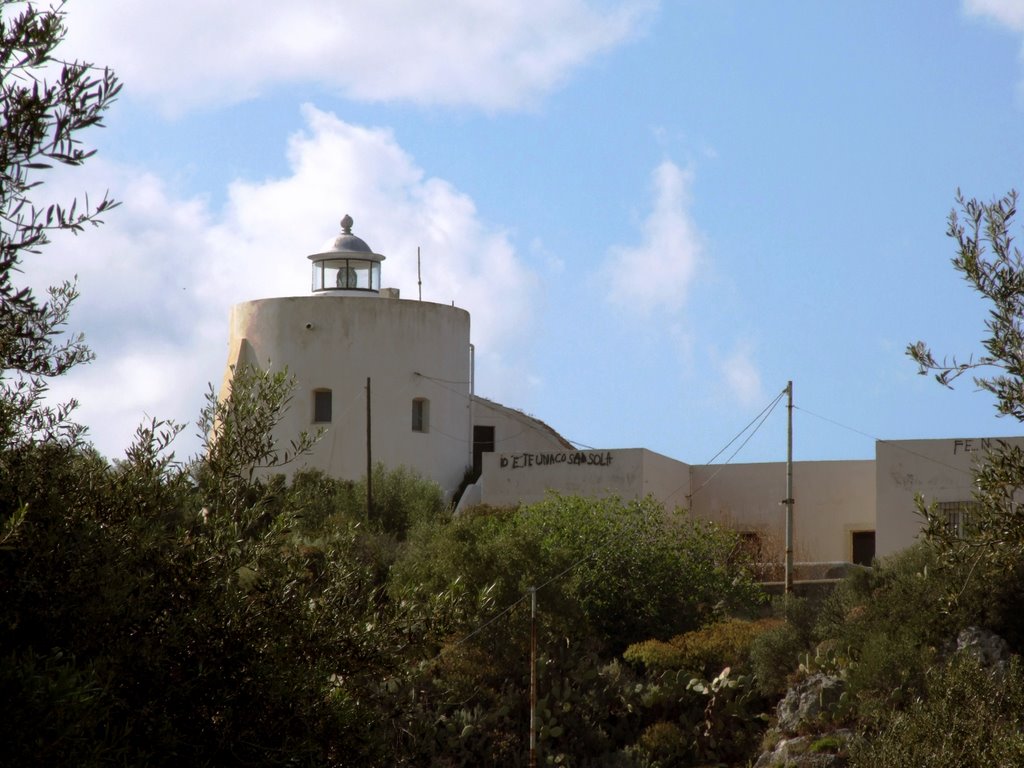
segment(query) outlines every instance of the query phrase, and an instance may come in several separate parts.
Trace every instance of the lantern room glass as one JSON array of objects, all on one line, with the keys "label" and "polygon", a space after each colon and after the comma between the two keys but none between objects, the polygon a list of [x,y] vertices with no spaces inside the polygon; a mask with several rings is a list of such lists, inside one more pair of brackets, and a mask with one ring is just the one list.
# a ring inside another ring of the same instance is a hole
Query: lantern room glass
[{"label": "lantern room glass", "polygon": [[313,292],[322,291],[349,290],[380,292],[380,262],[361,259],[331,259],[313,262],[312,287]]}]

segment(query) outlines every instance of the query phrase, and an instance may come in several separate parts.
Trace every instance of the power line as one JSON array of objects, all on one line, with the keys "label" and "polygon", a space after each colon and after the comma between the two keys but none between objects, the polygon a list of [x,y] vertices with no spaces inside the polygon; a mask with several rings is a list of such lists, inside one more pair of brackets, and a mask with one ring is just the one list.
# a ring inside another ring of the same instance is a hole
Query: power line
[{"label": "power line", "polygon": [[944,467],[964,474],[971,475],[971,471],[947,463],[935,458],[911,449],[897,441],[883,439],[830,418],[810,411],[795,405],[794,409],[799,410],[809,415],[839,427],[873,440],[877,443],[884,444]]},{"label": "power line", "polygon": [[[765,417],[773,411],[779,402],[785,395],[786,390],[783,390],[776,395],[774,399],[765,406],[763,411],[752,419],[749,424],[744,427],[737,432],[735,437],[728,441],[717,454],[704,463],[706,464],[714,464],[716,459],[726,452],[729,446],[733,443],[761,417]],[[739,450],[738,448],[726,461],[727,465]],[[740,449],[751,438],[749,437],[740,444]],[[756,428],[751,435],[758,431]],[[762,418],[762,425],[764,421]],[[757,426],[760,428],[761,424]]]},{"label": "power line", "polygon": [[424,374],[414,370],[414,375],[436,382],[452,384],[462,384],[469,385],[471,382],[467,380],[466,381],[458,380],[449,380]]},{"label": "power line", "polygon": [[[729,457],[701,486],[687,494],[688,502],[691,502],[694,495],[710,483],[739,452],[760,428],[787,392],[784,388],[773,400],[715,454],[707,463],[709,465],[732,445],[738,439],[754,427],[750,433]],[[671,498],[686,485],[685,483],[675,489],[665,499]]]},{"label": "power line", "polygon": [[[527,592],[500,612],[476,629],[444,650],[454,649],[478,634],[530,597],[531,593]],[[618,539],[612,538],[585,556],[579,559],[555,575],[551,577],[535,588],[539,590],[558,580],[588,560],[594,557]],[[435,659],[440,657],[445,651],[441,651]]]},{"label": "power line", "polygon": [[709,460],[705,464],[710,465],[723,453],[756,422],[776,407],[778,403],[785,395],[788,390],[785,389],[777,395],[775,399],[771,402],[722,448]]},{"label": "power line", "polygon": [[529,596],[528,592],[493,617],[477,628],[453,644],[445,647],[431,661],[431,663],[439,658],[447,651],[456,648],[469,640],[479,634],[488,627],[510,612]]},{"label": "power line", "polygon": [[[727,460],[720,465],[699,487],[693,490],[687,495],[692,504],[692,498],[715,479],[758,431],[777,406],[787,391],[783,390],[768,407],[763,410],[759,416],[755,418],[756,424],[744,440],[730,456]],[[750,428],[749,423],[740,434],[741,435]],[[738,434],[726,447],[736,440],[739,436]],[[725,449],[724,447],[715,457],[721,454]]]}]

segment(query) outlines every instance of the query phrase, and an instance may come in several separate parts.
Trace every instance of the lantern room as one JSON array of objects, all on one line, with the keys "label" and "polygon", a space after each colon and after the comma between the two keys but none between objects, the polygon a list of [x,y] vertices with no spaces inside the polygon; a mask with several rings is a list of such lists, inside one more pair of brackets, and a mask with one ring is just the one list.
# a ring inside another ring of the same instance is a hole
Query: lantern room
[{"label": "lantern room", "polygon": [[381,263],[385,257],[372,251],[365,241],[352,233],[353,219],[347,214],[341,221],[342,231],[326,251],[308,256],[312,263],[312,290],[314,294],[320,293],[332,295],[379,295],[381,280]]}]

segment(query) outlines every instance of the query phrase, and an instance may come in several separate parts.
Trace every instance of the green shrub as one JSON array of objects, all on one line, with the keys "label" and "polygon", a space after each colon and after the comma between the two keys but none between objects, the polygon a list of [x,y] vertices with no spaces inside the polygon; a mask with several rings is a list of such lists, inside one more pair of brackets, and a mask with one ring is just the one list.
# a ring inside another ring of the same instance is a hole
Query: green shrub
[{"label": "green shrub", "polygon": [[682,649],[672,642],[653,639],[630,645],[623,653],[623,659],[632,665],[652,671],[680,669],[684,667],[684,655]]},{"label": "green shrub", "polygon": [[800,656],[806,649],[799,632],[792,624],[785,622],[770,628],[755,639],[750,650],[751,668],[756,681],[757,688],[763,695],[781,695],[786,689],[788,678],[796,670]]},{"label": "green shrub", "polygon": [[841,645],[857,650],[873,635],[887,634],[897,627],[918,638],[922,644],[936,645],[947,639],[964,626],[974,623],[978,609],[964,604],[951,611],[944,604],[944,599],[958,580],[958,573],[937,567],[935,552],[926,544],[919,544],[879,563],[871,570],[855,571],[840,583],[830,597],[822,604],[815,630],[817,640],[836,639]]},{"label": "green shrub", "polygon": [[285,493],[287,507],[298,514],[303,534],[316,534],[357,523],[376,533],[383,533],[403,541],[412,527],[420,523],[435,521],[445,516],[447,511],[439,486],[407,468],[386,469],[383,464],[377,464],[373,471],[373,510],[368,514],[365,476],[357,482],[335,479],[318,470],[306,470],[296,473]]},{"label": "green shrub", "polygon": [[913,702],[924,686],[926,671],[935,658],[935,649],[922,643],[921,638],[908,628],[892,627],[887,631],[880,629],[864,637],[857,652],[856,660],[849,666],[847,677],[848,690],[861,719],[868,721],[882,720],[889,717],[893,708],[901,708]]},{"label": "green shrub", "polygon": [[79,663],[56,650],[45,656],[37,655],[32,649],[0,658],[0,715],[7,735],[2,762],[6,765],[31,766],[69,765],[92,766],[123,764],[135,757],[124,749],[124,729],[115,724],[113,710],[118,702],[104,690],[103,681],[94,665]]},{"label": "green shrub", "polygon": [[642,766],[669,766],[683,764],[691,751],[689,735],[675,723],[665,722],[657,722],[647,727],[641,735],[632,751]]},{"label": "green shrub", "polygon": [[332,528],[343,528],[349,523],[364,521],[366,505],[355,497],[354,483],[333,478],[318,470],[304,470],[296,473],[284,493],[286,507],[294,511],[299,523],[299,530],[305,535],[314,536]]},{"label": "green shrub", "polygon": [[954,637],[959,628],[980,622],[984,600],[950,602],[949,595],[964,592],[966,574],[954,568],[940,566],[935,549],[925,542],[879,563],[871,570],[854,572],[841,583],[823,605],[815,629],[817,638],[828,641],[836,652],[849,660],[847,679],[850,700],[858,716],[866,722],[882,722],[890,716],[892,709],[908,706],[923,691],[926,671],[934,661],[937,649]]},{"label": "green shrub", "polygon": [[751,678],[746,675],[733,675],[731,669],[726,668],[711,681],[696,679],[690,681],[688,688],[703,696],[703,715],[692,730],[694,737],[692,742],[693,754],[700,763],[733,764],[749,756],[761,739],[768,719],[764,713],[766,702],[758,695]]},{"label": "green shrub", "polygon": [[622,656],[630,664],[641,665],[651,672],[685,669],[697,675],[708,677],[716,674],[728,665],[735,668],[749,666],[751,648],[758,637],[779,627],[781,623],[778,619],[765,619],[753,621],[738,619],[731,619],[708,625],[700,629],[677,636],[668,641],[649,640],[629,646]]},{"label": "green shrub", "polygon": [[728,610],[748,608],[762,597],[742,565],[730,561],[735,535],[712,525],[674,518],[651,498],[631,502],[555,495],[543,502],[511,510],[486,510],[414,528],[402,557],[391,571],[390,589],[411,588],[440,592],[459,580],[471,595],[488,590],[494,606],[505,607],[521,599],[531,586],[539,586],[538,600],[546,626],[575,638],[587,636],[609,656],[642,639],[694,630]]},{"label": "green shrub", "polygon": [[816,754],[820,753],[835,754],[842,752],[846,746],[846,741],[842,737],[831,735],[833,736],[827,736],[817,739],[810,744],[809,751]]},{"label": "green shrub", "polygon": [[[437,483],[426,479],[413,470],[403,467],[387,470],[379,463],[373,471],[373,509],[370,515],[370,525],[382,531],[393,534],[400,540],[404,540],[411,528],[422,523],[431,523],[446,517],[447,510],[441,490]],[[365,478],[356,485],[356,493],[361,494],[360,498],[365,500]]]},{"label": "green shrub", "polygon": [[914,700],[906,710],[892,713],[877,733],[867,732],[851,748],[851,768],[981,768],[1024,765],[1024,679],[1017,658],[1005,673],[982,669],[975,660],[962,656],[927,673],[924,695]]}]

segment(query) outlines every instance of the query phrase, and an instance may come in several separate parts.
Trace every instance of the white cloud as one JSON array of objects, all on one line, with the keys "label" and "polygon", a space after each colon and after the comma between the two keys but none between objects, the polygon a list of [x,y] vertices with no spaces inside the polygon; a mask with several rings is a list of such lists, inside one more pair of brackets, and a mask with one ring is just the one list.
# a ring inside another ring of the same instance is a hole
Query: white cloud
[{"label": "white cloud", "polygon": [[964,0],[963,7],[968,14],[978,16],[987,17],[1017,32],[1024,32],[1024,0]]},{"label": "white cloud", "polygon": [[697,271],[703,249],[702,238],[689,213],[690,189],[693,182],[693,172],[665,160],[653,171],[654,207],[642,224],[642,243],[634,247],[616,246],[609,249],[609,255],[601,269],[602,278],[609,287],[608,299],[621,307],[643,314],[658,308],[674,311],[684,307],[688,291]]},{"label": "white cloud", "polygon": [[753,359],[752,352],[748,346],[742,344],[728,357],[718,363],[719,372],[729,392],[741,406],[748,407],[760,404],[764,399],[761,375]]},{"label": "white cloud", "polygon": [[276,86],[305,82],[317,82],[353,98],[371,101],[401,100],[425,104],[468,105],[491,109],[517,108],[554,88],[594,57],[631,38],[656,6],[656,0],[546,0],[542,2],[479,0],[452,0],[442,3],[421,3],[396,0],[304,0],[284,6],[264,0],[180,0],[176,3],[128,2],[121,0],[92,0],[69,8],[69,48],[76,56],[114,67],[132,92],[152,98],[170,110],[244,100]]},{"label": "white cloud", "polygon": [[[486,389],[494,370],[521,368],[521,330],[530,326],[538,279],[520,260],[505,234],[479,221],[472,200],[444,180],[427,176],[387,130],[358,127],[308,105],[304,110],[306,129],[289,140],[287,176],[261,181],[236,181],[230,186],[224,211],[214,214],[202,199],[179,199],[158,177],[105,163],[99,158],[65,176],[54,174],[43,189],[48,196],[65,197],[86,189],[111,189],[124,205],[108,214],[105,226],[76,237],[62,237],[27,266],[32,283],[41,287],[78,272],[82,295],[72,314],[71,328],[85,332],[99,359],[53,384],[55,397],[75,396],[82,402],[81,419],[89,424],[96,445],[109,455],[119,455],[143,415],[194,421],[208,382],[220,383],[226,359],[228,309],[235,302],[261,297],[309,294],[309,255],[338,234],[340,217],[349,212],[355,219],[354,231],[384,256],[383,285],[401,288],[403,298],[416,297],[416,247],[423,247],[423,299],[456,304],[472,311],[478,378]],[[483,393],[503,397],[501,386]]]},{"label": "white cloud", "polygon": [[[963,9],[969,15],[987,18],[1019,35],[1024,35],[1024,0],[963,0]],[[1017,97],[1024,104],[1024,80],[1017,83],[1016,93]],[[1018,57],[1024,62],[1024,39]]]}]

